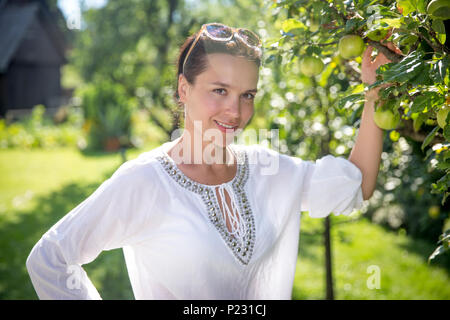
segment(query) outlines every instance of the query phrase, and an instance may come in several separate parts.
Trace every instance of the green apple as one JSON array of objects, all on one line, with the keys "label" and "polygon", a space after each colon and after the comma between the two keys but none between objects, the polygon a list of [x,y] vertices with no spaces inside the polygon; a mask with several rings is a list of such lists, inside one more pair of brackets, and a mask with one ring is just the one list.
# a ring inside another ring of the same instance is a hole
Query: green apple
[{"label": "green apple", "polygon": [[362,38],[357,35],[347,35],[342,37],[339,41],[338,47],[339,53],[344,59],[351,59],[359,56],[363,53],[365,45],[363,40],[362,39]]},{"label": "green apple", "polygon": [[434,19],[438,19],[445,20],[450,19],[450,0],[433,0],[428,4],[427,9],[427,13]]},{"label": "green apple", "polygon": [[429,207],[428,212],[429,216],[434,219],[438,218],[440,214],[440,207],[436,205],[431,205],[433,206]]},{"label": "green apple", "polygon": [[447,116],[450,110],[450,107],[442,107],[437,113],[437,119],[438,125],[442,128],[444,128],[447,123],[446,118],[447,120]]},{"label": "green apple", "polygon": [[394,114],[391,110],[383,110],[379,108],[375,111],[374,116],[374,121],[378,127],[382,129],[387,130],[395,129],[398,125],[400,121],[400,117],[398,113]]},{"label": "green apple", "polygon": [[300,71],[307,76],[311,77],[319,74],[323,71],[324,65],[321,59],[312,56],[308,56],[308,57],[303,58],[300,63]]}]

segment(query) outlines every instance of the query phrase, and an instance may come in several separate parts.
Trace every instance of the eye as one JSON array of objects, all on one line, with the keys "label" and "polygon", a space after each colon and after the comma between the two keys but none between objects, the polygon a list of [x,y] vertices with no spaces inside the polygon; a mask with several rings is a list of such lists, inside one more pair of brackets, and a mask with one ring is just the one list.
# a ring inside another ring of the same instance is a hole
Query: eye
[{"label": "eye", "polygon": [[222,88],[217,88],[219,89],[215,89],[212,91],[219,93],[221,96],[222,94],[222,93],[226,92],[226,90]]},{"label": "eye", "polygon": [[243,95],[247,98],[245,99],[252,100],[255,98],[255,97],[256,96],[250,93],[248,93]]}]

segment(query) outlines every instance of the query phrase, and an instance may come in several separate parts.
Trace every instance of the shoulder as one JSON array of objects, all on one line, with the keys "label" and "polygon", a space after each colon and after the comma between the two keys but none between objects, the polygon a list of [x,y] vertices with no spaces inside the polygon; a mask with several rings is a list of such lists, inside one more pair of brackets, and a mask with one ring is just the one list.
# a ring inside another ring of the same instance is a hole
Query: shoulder
[{"label": "shoulder", "polygon": [[254,160],[267,158],[274,159],[278,159],[283,162],[294,162],[299,163],[305,160],[295,156],[287,155],[263,145],[257,144],[252,145],[238,145],[236,146],[242,150],[244,150],[248,157]]},{"label": "shoulder", "polygon": [[251,164],[256,164],[258,161],[258,159],[275,158],[279,157],[281,155],[279,152],[269,148],[263,145],[258,144],[255,144],[251,145],[233,145],[239,150],[245,151],[245,153]]},{"label": "shoulder", "polygon": [[239,145],[240,149],[245,151],[248,158],[248,162],[254,171],[259,171],[263,175],[276,175],[292,172],[293,170],[297,171],[301,171],[307,162],[298,157],[287,155],[263,145],[254,144],[252,145]]},{"label": "shoulder", "polygon": [[158,165],[159,147],[142,153],[135,158],[127,161],[121,164],[118,169],[114,172],[109,180],[117,184],[120,183],[124,188],[127,185],[141,187],[155,187],[159,180],[156,166]]}]

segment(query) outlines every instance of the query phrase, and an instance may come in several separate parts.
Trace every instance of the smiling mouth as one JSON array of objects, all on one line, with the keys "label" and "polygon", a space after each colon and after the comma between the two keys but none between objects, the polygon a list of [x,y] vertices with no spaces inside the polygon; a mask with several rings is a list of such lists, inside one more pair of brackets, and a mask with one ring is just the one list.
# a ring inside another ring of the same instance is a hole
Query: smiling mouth
[{"label": "smiling mouth", "polygon": [[233,126],[227,125],[223,123],[219,122],[216,120],[214,120],[214,121],[219,128],[223,131],[234,131],[239,127],[237,126]]}]

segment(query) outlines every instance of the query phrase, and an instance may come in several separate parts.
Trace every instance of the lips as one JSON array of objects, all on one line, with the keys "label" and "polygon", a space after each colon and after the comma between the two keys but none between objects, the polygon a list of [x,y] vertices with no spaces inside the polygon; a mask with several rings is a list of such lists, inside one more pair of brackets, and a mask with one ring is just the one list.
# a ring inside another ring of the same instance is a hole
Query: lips
[{"label": "lips", "polygon": [[235,131],[238,127],[238,125],[236,125],[224,123],[222,124],[229,125],[233,125],[233,128],[228,128],[223,126],[216,120],[214,120],[214,121],[221,131],[227,132],[231,132]]}]

